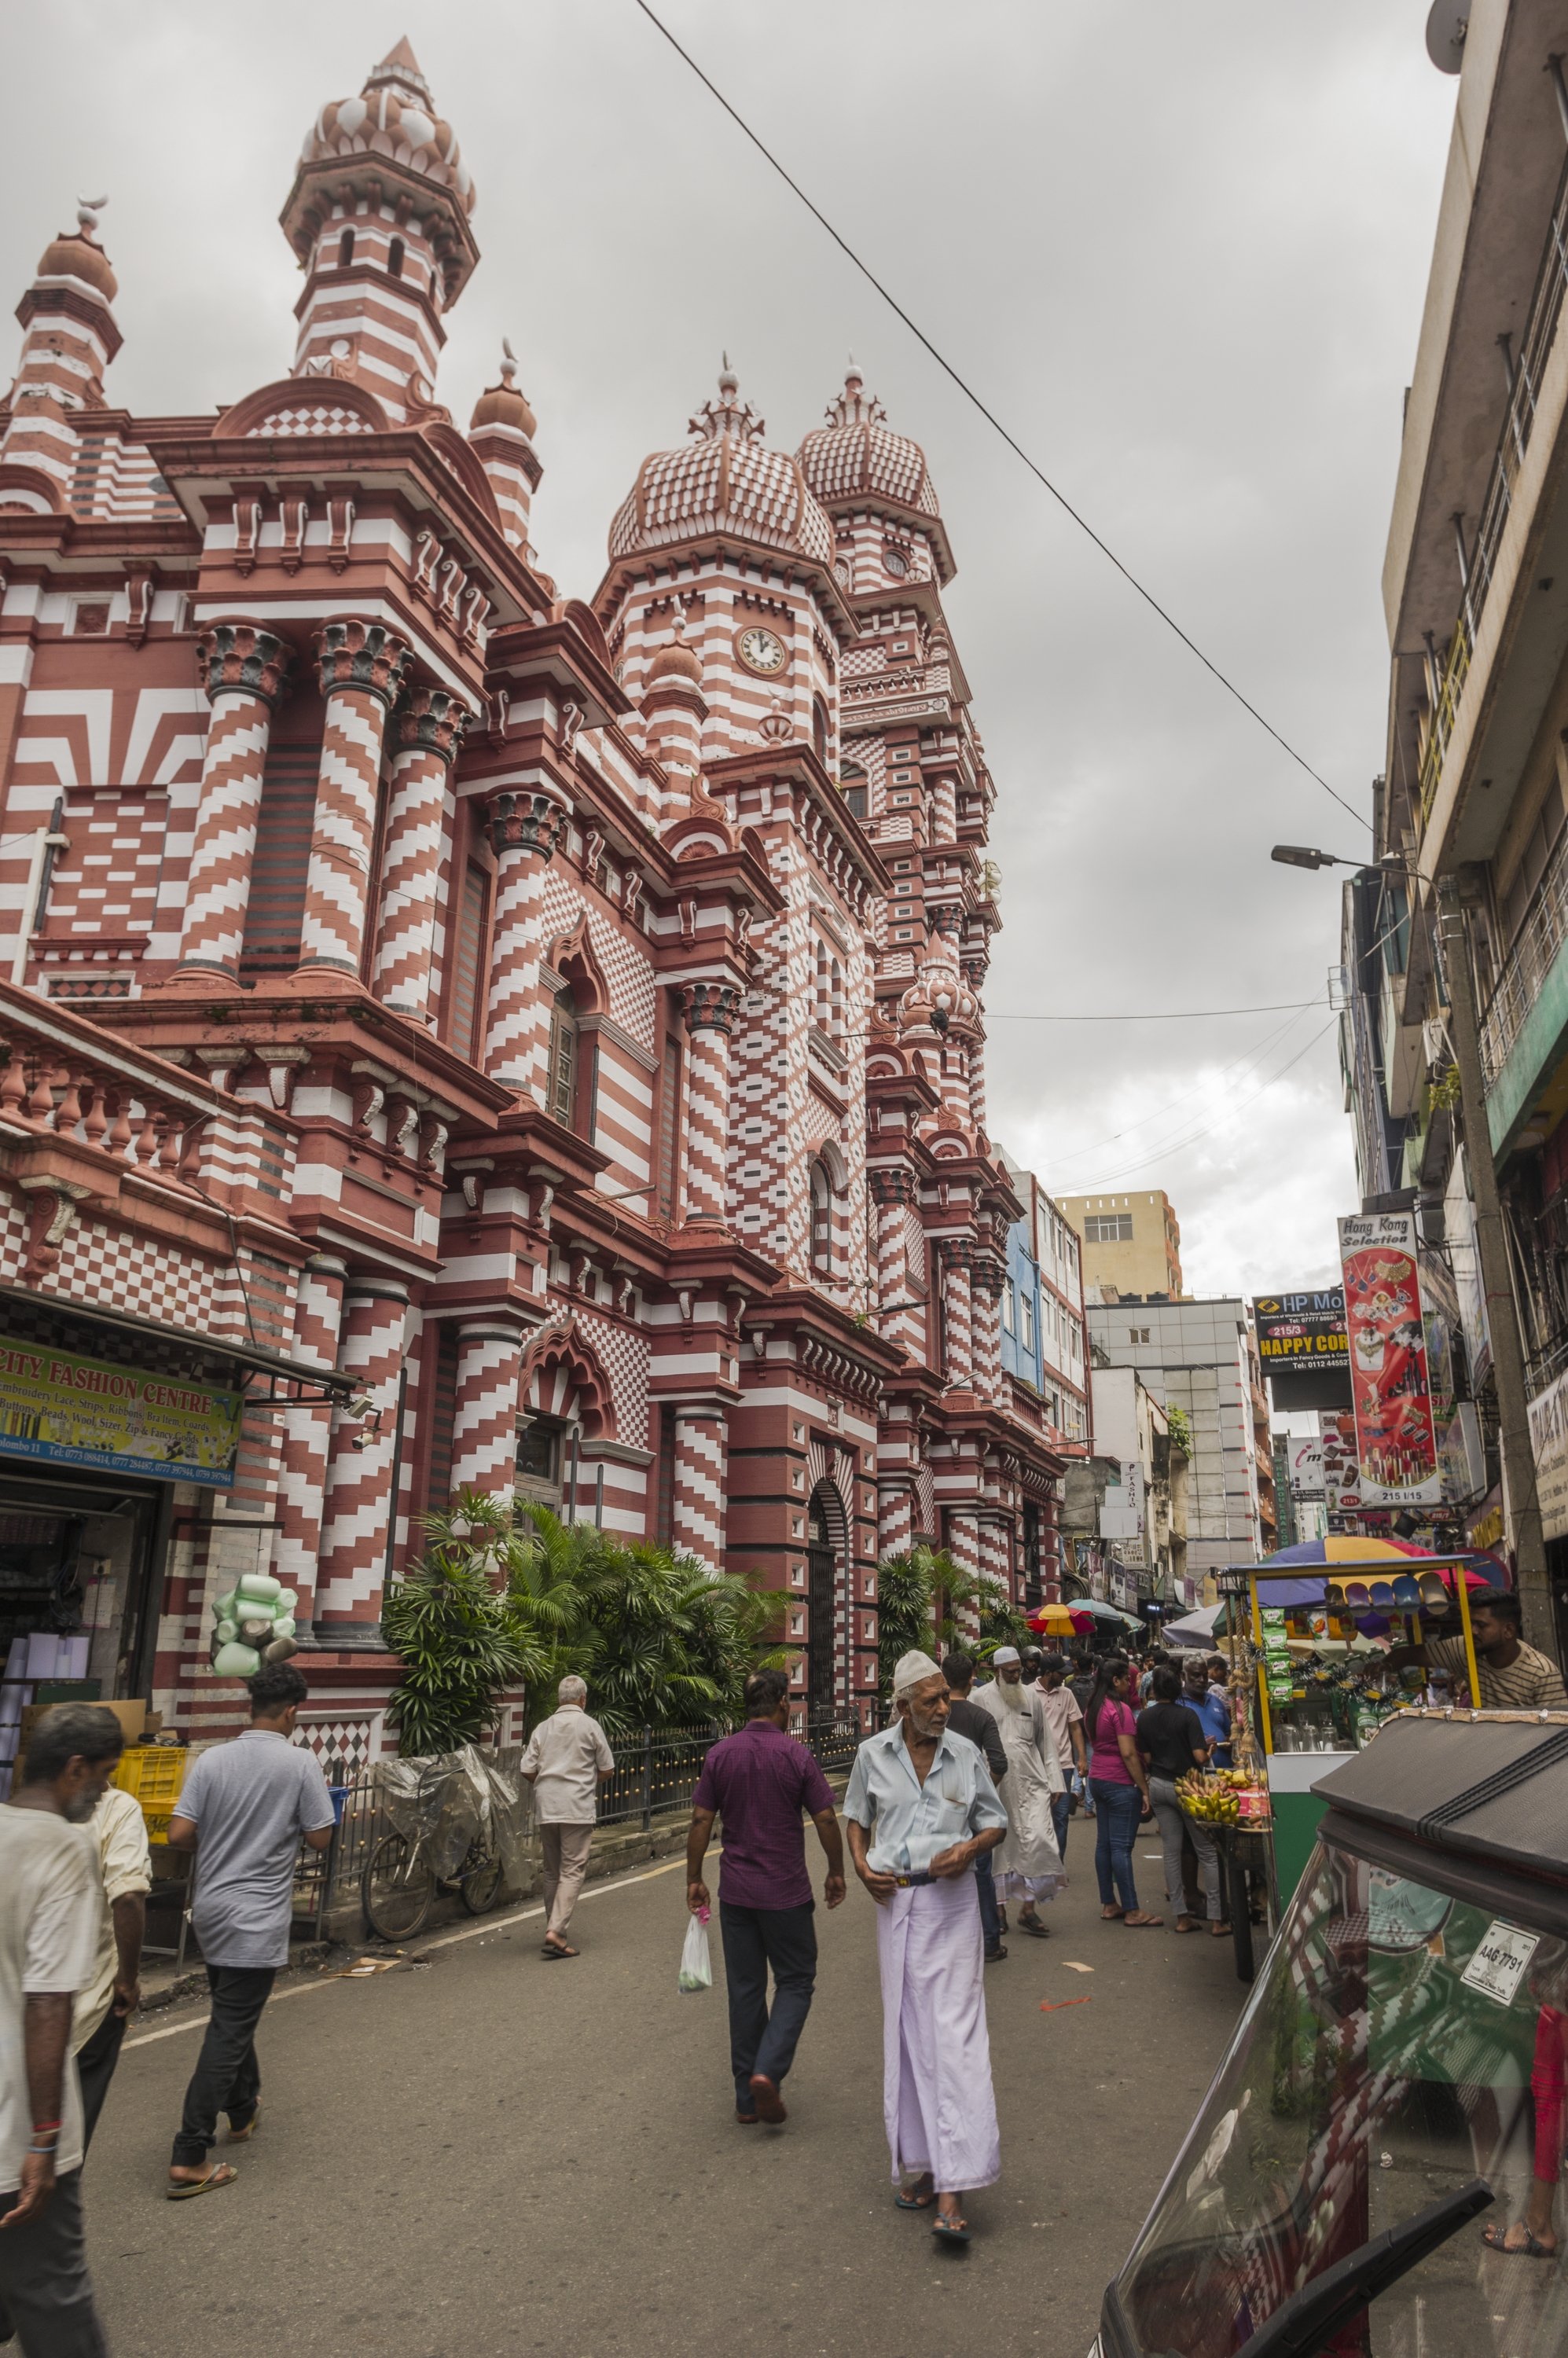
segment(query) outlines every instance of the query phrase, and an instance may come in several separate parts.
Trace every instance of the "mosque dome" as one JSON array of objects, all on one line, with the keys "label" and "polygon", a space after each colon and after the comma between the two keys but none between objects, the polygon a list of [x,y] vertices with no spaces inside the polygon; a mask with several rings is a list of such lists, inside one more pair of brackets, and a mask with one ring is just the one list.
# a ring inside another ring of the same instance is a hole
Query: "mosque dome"
[{"label": "mosque dome", "polygon": [[702,677],[701,665],[693,651],[677,640],[663,647],[654,657],[646,678],[649,688],[666,678],[680,678],[700,687]]},{"label": "mosque dome", "polygon": [[470,418],[470,434],[486,427],[498,425],[518,430],[531,441],[536,430],[536,417],[524,395],[515,387],[516,364],[508,346],[501,365],[499,384],[483,390]]},{"label": "mosque dome", "polygon": [[653,454],[643,461],[631,492],[612,520],[608,548],[612,562],[636,553],[719,534],[795,556],[830,570],[834,547],[831,528],[794,458],[763,444],[764,422],[738,398],[738,380],[727,362],[719,380],[718,404],[708,401],[689,423],[690,440],[679,449]]},{"label": "mosque dome", "polygon": [[815,496],[825,504],[844,501],[883,503],[916,515],[936,518],[941,513],[923,449],[913,438],[894,432],[887,426],[885,410],[878,398],[864,394],[862,375],[851,362],[842,394],[827,408],[827,425],[806,435],[796,456],[803,473]]},{"label": "mosque dome", "polygon": [[476,192],[449,125],[437,116],[429,88],[406,38],[373,70],[360,95],[325,104],[307,135],[300,156],[301,167],[373,155],[381,157],[437,184],[454,197],[465,215],[472,213]]},{"label": "mosque dome", "polygon": [[[97,214],[93,205],[83,204],[79,207],[77,232],[62,233],[52,241],[40,258],[36,274],[38,279],[72,278],[91,286],[108,304],[113,302],[118,291],[117,279],[102,247],[96,241]],[[100,205],[106,200],[97,200],[94,205]]]}]

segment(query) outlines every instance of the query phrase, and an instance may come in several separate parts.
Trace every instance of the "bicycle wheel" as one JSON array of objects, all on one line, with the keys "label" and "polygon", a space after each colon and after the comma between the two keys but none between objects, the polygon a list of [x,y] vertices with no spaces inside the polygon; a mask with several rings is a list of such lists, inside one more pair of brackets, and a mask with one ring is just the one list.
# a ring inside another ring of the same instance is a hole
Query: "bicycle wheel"
[{"label": "bicycle wheel", "polygon": [[488,1912],[496,1905],[503,1879],[503,1864],[499,1855],[476,1842],[470,1848],[460,1879],[460,1887],[463,1905],[470,1914],[479,1916]]},{"label": "bicycle wheel", "polygon": [[384,1836],[373,1847],[367,1861],[362,1881],[362,1902],[367,1921],[379,1937],[397,1944],[415,1935],[426,1920],[435,1890],[435,1877],[403,1834],[393,1832]]}]

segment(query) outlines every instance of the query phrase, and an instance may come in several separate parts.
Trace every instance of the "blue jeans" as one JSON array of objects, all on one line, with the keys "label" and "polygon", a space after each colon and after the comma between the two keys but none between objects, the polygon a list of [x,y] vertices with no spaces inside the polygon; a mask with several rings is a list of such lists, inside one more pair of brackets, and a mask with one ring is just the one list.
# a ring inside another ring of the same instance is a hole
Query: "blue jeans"
[{"label": "blue jeans", "polygon": [[1090,1788],[1097,1812],[1096,1869],[1102,1906],[1119,1905],[1127,1912],[1137,1912],[1139,1908],[1132,1869],[1132,1850],[1141,1815],[1141,1795],[1138,1786],[1095,1779]]},{"label": "blue jeans", "polygon": [[986,1951],[992,1951],[1000,1942],[1000,1912],[996,1896],[992,1852],[987,1851],[975,1861],[975,1875]]},{"label": "blue jeans", "polygon": [[[752,2110],[750,2080],[760,2072],[780,2085],[789,2071],[812,2001],[817,1956],[812,1902],[785,1909],[759,1909],[734,1905],[720,1898],[719,1920],[728,1988],[732,2072],[738,2110]],[[771,2014],[766,2001],[769,1966],[775,1983]]]},{"label": "blue jeans", "polygon": [[1071,1814],[1071,1793],[1065,1790],[1051,1797],[1051,1810],[1057,1847],[1065,1864],[1065,1839]]}]

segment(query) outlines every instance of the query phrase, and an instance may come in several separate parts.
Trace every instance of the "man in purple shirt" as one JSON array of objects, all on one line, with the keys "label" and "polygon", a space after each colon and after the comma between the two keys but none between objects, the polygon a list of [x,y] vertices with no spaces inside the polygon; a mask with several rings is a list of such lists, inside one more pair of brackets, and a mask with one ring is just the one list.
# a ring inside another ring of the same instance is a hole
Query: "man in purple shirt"
[{"label": "man in purple shirt", "polygon": [[[711,1906],[702,1869],[717,1815],[724,1824],[719,1912],[726,1968],[737,2121],[782,2123],[787,2115],[780,2092],[812,2002],[816,1960],[814,1906],[805,1856],[803,1811],[810,1816],[827,1855],[826,1905],[835,1908],[845,1898],[842,1840],[831,1791],[809,1749],[788,1734],[788,1682],[782,1671],[763,1669],[748,1681],[745,1691],[746,1725],[710,1749],[696,1790],[687,1844],[687,1904],[694,1914]],[[766,2006],[769,1966],[775,1985],[772,2014]]]}]

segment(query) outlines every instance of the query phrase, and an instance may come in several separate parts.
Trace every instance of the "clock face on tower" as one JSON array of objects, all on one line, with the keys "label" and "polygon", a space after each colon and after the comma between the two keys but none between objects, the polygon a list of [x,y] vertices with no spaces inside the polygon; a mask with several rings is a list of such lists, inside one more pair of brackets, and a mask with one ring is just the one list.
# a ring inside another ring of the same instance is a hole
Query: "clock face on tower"
[{"label": "clock face on tower", "polygon": [[773,676],[782,672],[787,663],[787,652],[783,643],[771,630],[759,626],[750,626],[741,632],[735,641],[736,651],[741,663],[751,671],[763,676]]}]

